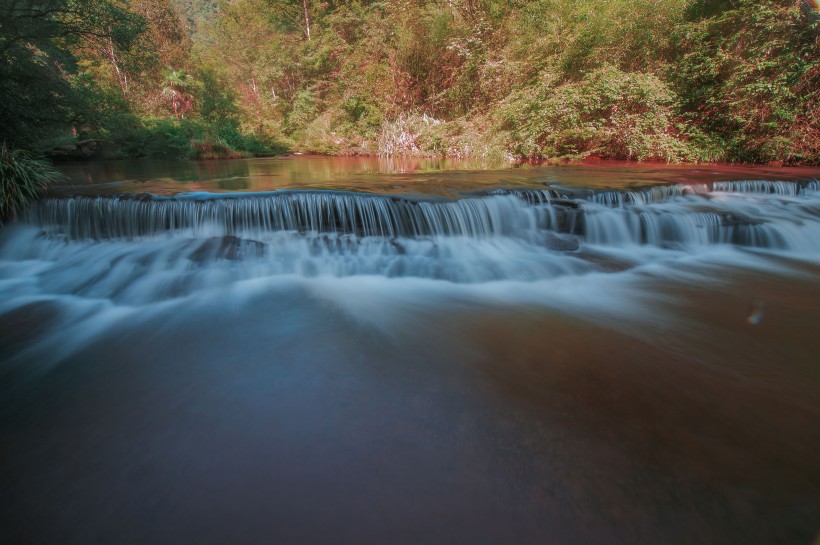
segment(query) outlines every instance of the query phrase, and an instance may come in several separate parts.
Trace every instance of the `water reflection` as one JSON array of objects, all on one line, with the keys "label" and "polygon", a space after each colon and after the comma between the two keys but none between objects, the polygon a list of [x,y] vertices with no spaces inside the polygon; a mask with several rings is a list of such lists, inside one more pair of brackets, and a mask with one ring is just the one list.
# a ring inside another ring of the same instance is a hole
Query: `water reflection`
[{"label": "water reflection", "polygon": [[66,184],[52,189],[53,194],[88,194],[148,192],[163,195],[195,191],[223,192],[236,191],[270,191],[282,189],[331,189],[395,194],[408,193],[434,194],[448,196],[468,191],[500,187],[542,187],[546,184],[596,188],[631,188],[674,183],[704,183],[716,180],[763,179],[815,179],[820,177],[820,169],[796,168],[778,168],[714,165],[676,165],[603,161],[561,165],[537,165],[475,160],[363,157],[290,156],[286,157],[212,161],[129,160],[63,164],[60,168],[70,178]]}]

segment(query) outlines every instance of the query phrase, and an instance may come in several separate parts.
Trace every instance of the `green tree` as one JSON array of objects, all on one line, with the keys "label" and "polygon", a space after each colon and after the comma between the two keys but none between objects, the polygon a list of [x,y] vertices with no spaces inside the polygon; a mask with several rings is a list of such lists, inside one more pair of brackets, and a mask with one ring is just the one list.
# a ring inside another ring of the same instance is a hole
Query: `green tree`
[{"label": "green tree", "polygon": [[790,1],[764,1],[738,0],[730,5],[711,6],[705,13],[717,13],[676,28],[677,48],[682,54],[669,69],[669,77],[681,98],[683,113],[692,124],[699,126],[722,141],[729,159],[749,161],[770,161],[774,160],[820,162],[820,126],[817,115],[820,104],[820,29],[816,16]]},{"label": "green tree", "polygon": [[137,37],[142,29],[142,20],[115,1],[81,0],[46,0],[35,2],[17,2],[6,0],[0,7],[0,120],[0,140],[25,146],[33,145],[56,128],[66,128],[76,121],[79,111],[84,105],[83,98],[76,93],[71,79],[76,73],[75,59],[71,52],[71,44],[86,39],[104,40],[124,48]]},{"label": "green tree", "polygon": [[186,92],[191,82],[191,78],[188,74],[181,70],[170,70],[165,73],[165,85],[163,90],[163,94],[168,100],[174,116],[184,117],[185,113],[190,110],[193,105],[193,99],[191,95]]}]

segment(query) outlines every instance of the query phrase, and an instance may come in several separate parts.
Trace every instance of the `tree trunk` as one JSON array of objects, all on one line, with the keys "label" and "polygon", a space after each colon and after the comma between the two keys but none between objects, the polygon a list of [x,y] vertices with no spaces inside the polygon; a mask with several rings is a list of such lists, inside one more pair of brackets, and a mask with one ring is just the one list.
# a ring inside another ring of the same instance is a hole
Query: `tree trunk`
[{"label": "tree trunk", "polygon": [[109,38],[109,42],[105,48],[105,53],[114,67],[118,81],[124,96],[127,95],[128,89],[128,75],[123,68],[121,69],[117,60],[113,39]]},{"label": "tree trunk", "polygon": [[303,6],[304,15],[305,23],[305,31],[308,42],[311,40],[310,21],[310,16],[308,6],[308,0],[302,0]]}]

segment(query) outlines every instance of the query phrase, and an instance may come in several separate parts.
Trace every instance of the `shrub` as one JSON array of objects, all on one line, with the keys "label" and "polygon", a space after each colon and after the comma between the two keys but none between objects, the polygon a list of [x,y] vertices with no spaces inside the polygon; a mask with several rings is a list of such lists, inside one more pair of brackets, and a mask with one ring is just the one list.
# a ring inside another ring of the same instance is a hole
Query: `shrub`
[{"label": "shrub", "polygon": [[511,159],[510,154],[505,153],[502,142],[498,141],[497,134],[486,125],[486,119],[479,117],[469,120],[461,118],[450,121],[439,120],[427,115],[410,114],[406,116],[400,116],[395,120],[383,123],[378,139],[378,154],[385,156],[439,157],[503,160]]},{"label": "shrub", "polygon": [[171,159],[194,158],[202,159],[235,158],[270,155],[283,152],[285,148],[273,142],[243,133],[235,120],[225,119],[211,122],[204,120],[191,119],[153,118],[140,119],[133,116],[122,116],[120,124],[91,135],[113,142],[118,147],[114,157],[129,158],[164,158]]},{"label": "shrub", "polygon": [[33,157],[23,150],[14,149],[4,143],[0,145],[0,223],[8,219],[14,218],[19,210],[23,208],[28,202],[37,198],[44,192],[48,185],[60,181],[64,177],[47,161]]},{"label": "shrub", "polygon": [[513,155],[528,158],[564,158],[577,159],[592,155],[606,158],[673,161],[702,159],[708,154],[696,142],[696,136],[678,128],[674,114],[677,98],[674,92],[655,75],[623,72],[611,65],[589,72],[581,81],[560,84],[556,77],[548,74],[540,84],[512,94],[500,107],[499,128],[507,134],[508,148]]},{"label": "shrub", "polygon": [[440,126],[442,121],[424,114],[420,116],[416,115],[400,116],[392,121],[386,121],[382,126],[378,141],[379,154],[386,156],[435,156],[442,155]]},{"label": "shrub", "polygon": [[780,0],[737,0],[716,11],[713,1],[704,3],[710,16],[679,26],[674,35],[680,57],[668,70],[668,78],[680,98],[682,112],[689,123],[700,127],[722,141],[729,160],[758,162],[781,161],[820,164],[820,126],[817,113],[820,102],[820,21],[811,11],[801,11],[799,3]]}]

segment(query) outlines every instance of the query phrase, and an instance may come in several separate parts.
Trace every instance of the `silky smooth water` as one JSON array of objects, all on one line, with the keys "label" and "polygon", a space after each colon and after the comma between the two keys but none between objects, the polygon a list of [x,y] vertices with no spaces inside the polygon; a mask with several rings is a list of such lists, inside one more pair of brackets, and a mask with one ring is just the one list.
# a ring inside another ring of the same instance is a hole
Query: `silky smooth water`
[{"label": "silky smooth water", "polygon": [[[248,167],[244,191],[216,190],[223,177],[125,179],[117,174],[55,189],[1,233],[0,244],[0,465],[0,539],[10,542],[118,543],[811,543],[820,529],[820,195],[820,187],[810,171],[594,165],[476,171],[475,165],[399,167],[376,160],[304,158],[210,164],[216,172]],[[300,181],[253,175],[253,168],[282,169],[328,172]],[[181,163],[174,169],[200,169],[200,163]]]}]

